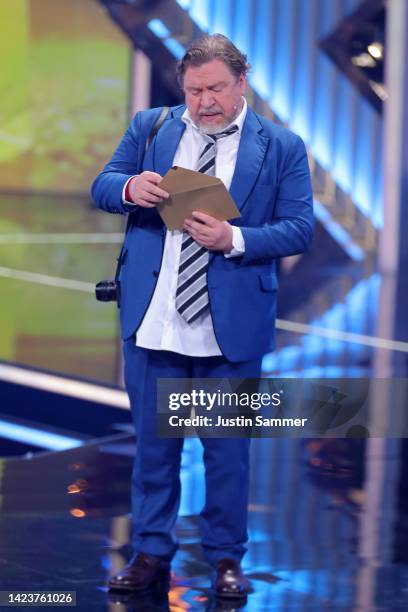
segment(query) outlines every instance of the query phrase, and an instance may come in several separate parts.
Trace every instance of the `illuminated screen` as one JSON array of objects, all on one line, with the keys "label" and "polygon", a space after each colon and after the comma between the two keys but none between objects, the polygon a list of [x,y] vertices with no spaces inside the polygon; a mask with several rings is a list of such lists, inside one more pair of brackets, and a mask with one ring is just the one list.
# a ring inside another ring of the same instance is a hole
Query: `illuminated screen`
[{"label": "illuminated screen", "polygon": [[117,365],[119,349],[116,305],[96,303],[93,289],[95,282],[113,275],[123,232],[122,216],[102,213],[91,206],[89,192],[92,181],[112,154],[128,122],[131,46],[97,0],[0,0],[0,360],[113,384],[117,383]]},{"label": "illuminated screen", "polygon": [[0,77],[0,190],[82,193],[89,190],[90,183],[114,150],[128,117],[128,88],[131,52],[129,42],[108,17],[104,8],[95,0],[2,0],[0,15],[1,32],[0,41],[1,70]]}]

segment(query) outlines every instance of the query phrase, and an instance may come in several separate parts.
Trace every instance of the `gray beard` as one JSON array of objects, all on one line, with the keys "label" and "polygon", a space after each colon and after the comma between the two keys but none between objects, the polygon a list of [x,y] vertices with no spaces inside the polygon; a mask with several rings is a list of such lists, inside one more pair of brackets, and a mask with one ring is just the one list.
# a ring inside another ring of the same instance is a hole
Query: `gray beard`
[{"label": "gray beard", "polygon": [[198,126],[200,130],[207,134],[212,135],[221,132],[229,125],[235,120],[240,113],[242,109],[242,104],[237,106],[236,111],[233,117],[228,119],[221,124],[215,125],[203,125],[201,121],[197,122],[197,126]]},{"label": "gray beard", "polygon": [[213,125],[205,125],[200,122],[198,126],[202,132],[213,135],[223,131],[226,126],[229,125],[230,121],[225,121],[221,124]]}]

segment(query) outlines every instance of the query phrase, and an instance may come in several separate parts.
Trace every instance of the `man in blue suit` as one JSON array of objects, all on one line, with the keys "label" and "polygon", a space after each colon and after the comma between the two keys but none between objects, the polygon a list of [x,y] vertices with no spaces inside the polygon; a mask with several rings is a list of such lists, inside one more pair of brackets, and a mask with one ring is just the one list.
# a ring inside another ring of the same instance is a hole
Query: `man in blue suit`
[{"label": "man in blue suit", "polygon": [[[123,571],[109,580],[111,589],[144,590],[166,580],[177,545],[173,532],[180,500],[180,464],[183,440],[156,436],[156,384],[157,378],[260,377],[262,356],[273,349],[277,287],[275,259],[303,252],[311,242],[313,227],[311,183],[305,148],[299,137],[250,110],[244,98],[248,65],[245,57],[225,36],[205,36],[188,50],[179,66],[179,80],[185,94],[185,105],[172,108],[145,155],[145,143],[162,109],[152,109],[137,113],[113,156],[94,183],[92,191],[96,206],[110,213],[130,213],[130,222],[121,255],[121,322],[125,361],[125,379],[137,436],[137,445],[132,481],[132,515],[134,556]],[[246,550],[249,476],[249,441],[246,437],[229,439],[203,438],[206,491],[205,505],[199,518],[204,556],[213,568],[213,588],[219,597],[244,597],[251,588],[239,565]],[[162,177],[174,165],[215,175],[223,180],[242,216],[230,222],[221,222],[202,212],[194,212],[184,223],[183,231],[167,231],[155,206],[169,195],[159,187]]]}]

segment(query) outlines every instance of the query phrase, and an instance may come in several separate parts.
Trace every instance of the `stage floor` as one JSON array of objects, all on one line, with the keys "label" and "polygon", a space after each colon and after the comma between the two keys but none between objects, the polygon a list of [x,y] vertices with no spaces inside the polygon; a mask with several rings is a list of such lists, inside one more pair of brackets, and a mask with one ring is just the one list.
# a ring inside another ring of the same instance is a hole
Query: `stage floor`
[{"label": "stage floor", "polygon": [[110,575],[120,570],[130,556],[130,478],[135,442],[133,435],[123,434],[62,452],[45,452],[31,457],[0,460],[1,513],[0,528],[0,590],[76,591],[77,610],[170,610],[174,612],[183,610],[314,611],[400,611],[408,609],[407,487],[403,472],[408,453],[406,440],[327,440],[253,439],[248,552],[243,564],[246,575],[251,579],[255,591],[241,604],[212,600],[210,589],[210,570],[202,559],[198,531],[198,516],[204,496],[200,441],[195,439],[186,439],[183,458],[182,477],[183,493],[177,530],[180,548],[174,560],[170,594],[118,595],[107,592],[106,581]]}]

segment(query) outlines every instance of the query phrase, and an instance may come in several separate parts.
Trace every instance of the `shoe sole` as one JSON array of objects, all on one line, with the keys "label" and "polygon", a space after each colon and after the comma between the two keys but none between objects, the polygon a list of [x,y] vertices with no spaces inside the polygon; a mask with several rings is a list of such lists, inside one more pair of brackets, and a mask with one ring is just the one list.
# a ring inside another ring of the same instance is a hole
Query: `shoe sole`
[{"label": "shoe sole", "polygon": [[248,597],[248,593],[215,593],[217,599],[245,599]]},{"label": "shoe sole", "polygon": [[218,599],[235,599],[233,600],[242,599],[246,599],[247,597],[252,591],[245,593],[224,593],[216,591],[215,590],[215,594]]},{"label": "shoe sole", "polygon": [[141,587],[131,585],[111,583],[108,582],[107,587],[108,585],[109,590],[115,591],[128,592],[140,592],[156,590],[162,590],[165,588],[170,588],[170,576],[164,576],[159,578],[155,581],[148,585],[140,586]]}]

